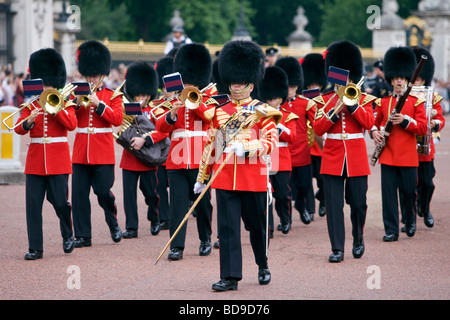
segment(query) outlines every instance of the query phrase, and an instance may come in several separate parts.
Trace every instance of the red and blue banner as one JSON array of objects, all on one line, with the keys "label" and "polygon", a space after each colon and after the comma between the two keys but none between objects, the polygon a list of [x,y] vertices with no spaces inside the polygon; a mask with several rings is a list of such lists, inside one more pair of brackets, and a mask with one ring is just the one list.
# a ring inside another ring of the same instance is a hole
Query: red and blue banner
[{"label": "red and blue banner", "polygon": [[90,95],[91,91],[90,84],[87,82],[74,82],[73,85],[77,86],[74,91],[74,95]]},{"label": "red and blue banner", "polygon": [[328,80],[331,84],[335,84],[345,86],[348,84],[349,75],[349,71],[347,70],[331,66],[329,67]]},{"label": "red and blue banner", "polygon": [[228,94],[222,94],[218,95],[214,95],[210,97],[214,99],[218,102],[219,105],[223,105],[229,102],[230,100],[230,98]]},{"label": "red and blue banner", "polygon": [[124,104],[125,112],[126,115],[142,115],[142,110],[141,106],[139,102],[133,102],[131,103],[126,103]]},{"label": "red and blue banner", "polygon": [[22,82],[23,86],[24,96],[30,96],[39,95],[44,91],[44,87],[43,80],[41,79],[35,79],[33,80],[25,80]]},{"label": "red and blue banner", "polygon": [[165,75],[162,79],[167,92],[183,91],[184,87],[182,79],[181,74],[177,72],[178,73],[174,73],[167,75]]},{"label": "red and blue banner", "polygon": [[303,96],[309,99],[312,99],[320,95],[320,92],[318,88],[314,88],[316,89],[303,90],[302,93]]}]

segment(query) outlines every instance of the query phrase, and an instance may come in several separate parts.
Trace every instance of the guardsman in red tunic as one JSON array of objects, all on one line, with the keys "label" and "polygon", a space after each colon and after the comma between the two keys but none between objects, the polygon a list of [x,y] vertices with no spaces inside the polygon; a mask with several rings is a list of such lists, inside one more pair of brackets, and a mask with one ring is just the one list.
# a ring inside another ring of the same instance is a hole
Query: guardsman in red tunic
[{"label": "guardsman in red tunic", "polygon": [[242,277],[241,217],[249,233],[256,263],[259,267],[258,280],[261,285],[269,284],[271,277],[268,266],[266,225],[268,176],[268,169],[265,157],[276,149],[278,140],[276,125],[281,119],[280,112],[250,96],[255,84],[262,80],[264,73],[264,54],[259,46],[253,42],[236,40],[226,43],[219,55],[219,73],[222,81],[229,89],[232,100],[228,103],[215,109],[212,125],[204,151],[194,192],[201,193],[210,177],[211,172],[216,172],[225,159],[229,159],[212,183],[212,188],[216,189],[218,220],[220,243],[220,281],[212,285],[213,290],[218,291],[237,290],[238,282]]},{"label": "guardsman in red tunic", "polygon": [[[414,236],[416,228],[415,221],[415,210],[416,190],[418,178],[417,171],[419,163],[418,159],[416,135],[425,136],[427,129],[427,121],[424,103],[425,100],[409,95],[400,113],[395,114],[392,118],[393,127],[386,144],[379,158],[379,162],[381,166],[381,177],[383,220],[385,231],[384,241],[397,241],[399,233],[399,216],[397,190],[402,196],[401,200],[404,210],[405,230],[408,237]],[[392,47],[386,53],[384,59],[384,68],[386,80],[392,84],[394,92],[390,95],[377,100],[375,110],[376,116],[375,125],[371,132],[375,144],[381,143],[384,136],[382,131],[397,102],[397,96],[401,94],[412,77],[416,68],[416,56],[410,47]]]},{"label": "guardsman in red tunic", "polygon": [[[151,222],[150,230],[152,235],[157,235],[160,230],[160,224],[158,211],[159,197],[156,188],[157,184],[156,167],[147,165],[141,161],[129,151],[124,148],[120,165],[122,169],[123,181],[123,190],[124,208],[126,220],[126,230],[123,234],[123,238],[136,238],[138,235],[138,218],[137,187],[139,179],[139,187],[142,192],[147,207],[147,220]],[[150,112],[151,108],[149,104],[152,99],[157,96],[158,82],[158,78],[156,70],[146,62],[136,62],[128,66],[126,76],[125,91],[130,100],[141,103],[143,115],[138,115],[141,117],[148,117],[149,121],[154,122]],[[165,139],[169,135],[155,130],[150,132],[146,132],[140,137],[134,137],[131,147],[137,151],[144,147],[148,147]]]},{"label": "guardsman in red tunic", "polygon": [[97,196],[99,205],[104,209],[105,219],[114,242],[119,242],[122,238],[122,233],[117,220],[117,210],[115,202],[115,197],[111,190],[114,183],[115,157],[115,145],[112,127],[121,125],[123,120],[123,110],[122,93],[113,91],[102,84],[103,76],[109,75],[111,64],[111,55],[107,47],[97,41],[86,41],[78,47],[78,68],[80,73],[91,85],[92,92],[86,107],[81,104],[81,99],[77,98],[79,105],[76,112],[78,120],[78,126],[73,148],[73,158],[72,197],[74,228],[76,240],[75,247],[82,247],[91,246],[92,231],[91,226],[91,207],[89,195],[91,187]]},{"label": "guardsman in red tunic", "polygon": [[[430,228],[434,226],[434,219],[430,211],[430,204],[435,187],[433,180],[436,172],[434,164],[435,150],[435,144],[432,135],[440,132],[445,127],[445,119],[442,112],[442,108],[440,101],[444,98],[435,92],[433,95],[431,103],[432,105],[431,119],[429,119],[430,132],[431,134],[429,155],[419,152],[418,183],[418,194],[417,201],[418,215],[424,218],[425,225]],[[431,86],[434,74],[435,65],[433,57],[427,49],[420,47],[414,47],[413,49],[416,56],[416,61],[420,60],[421,55],[426,55],[428,58],[423,68],[416,81],[415,86]],[[419,136],[417,141],[423,141],[424,137]]]},{"label": "guardsman in red tunic", "polygon": [[313,101],[302,96],[297,93],[303,86],[303,71],[298,59],[291,57],[282,57],[277,60],[276,65],[284,70],[288,77],[289,88],[288,99],[281,107],[297,115],[296,126],[296,140],[288,146],[291,153],[292,165],[292,178],[294,185],[294,189],[296,193],[294,205],[300,215],[301,221],[305,224],[311,223],[311,216],[306,207],[306,200],[308,193],[313,191],[310,148],[308,140],[308,130],[307,125],[308,121],[312,124],[316,112],[315,105]]},{"label": "guardsman in red tunic", "polygon": [[[25,168],[26,180],[26,217],[28,234],[29,250],[25,256],[25,260],[35,260],[43,257],[42,203],[47,192],[47,200],[53,205],[60,222],[60,229],[63,240],[63,251],[68,254],[74,249],[74,242],[71,215],[72,209],[69,200],[68,177],[72,172],[69,146],[67,138],[68,132],[74,130],[77,124],[75,113],[75,107],[73,103],[64,101],[59,111],[55,114],[48,113],[36,100],[29,107],[24,108],[17,124],[24,122],[15,128],[16,133],[22,135],[30,134],[31,142],[28,150]],[[44,85],[44,89],[60,89],[64,87],[66,80],[66,70],[64,61],[60,54],[54,49],[42,49],[30,55],[29,66],[30,75],[32,79],[42,78]]]},{"label": "guardsman in red tunic", "polygon": [[[354,258],[360,258],[364,252],[363,230],[367,211],[367,204],[368,176],[370,172],[366,145],[364,137],[365,130],[370,130],[374,123],[374,118],[372,104],[376,97],[362,93],[350,103],[344,104],[341,96],[336,93],[340,86],[336,85],[335,91],[330,92],[314,98],[318,106],[314,127],[315,133],[319,135],[327,134],[323,149],[321,172],[324,182],[325,201],[327,214],[327,224],[332,253],[329,257],[329,262],[341,262],[344,258],[345,236],[344,211],[344,199],[350,207],[350,216],[352,224],[353,247],[352,252]],[[360,82],[363,72],[363,66],[361,53],[358,47],[351,42],[345,40],[332,43],[328,48],[325,60],[326,69],[332,66],[349,71],[349,80],[354,83]]]},{"label": "guardsman in red tunic", "polygon": [[[307,123],[308,131],[308,140],[310,145],[312,177],[316,179],[317,187],[318,188],[315,194],[313,189],[308,193],[306,206],[311,215],[312,220],[315,210],[315,198],[319,201],[318,215],[322,217],[326,214],[324,193],[323,188],[323,178],[320,172],[322,157],[323,141],[323,137],[316,135],[313,129],[313,122]],[[325,62],[321,53],[311,53],[299,60],[303,69],[304,81],[303,86],[304,90],[319,89],[319,94],[323,93],[327,85],[327,77],[325,73]]]},{"label": "guardsman in red tunic", "polygon": [[[281,112],[283,116],[281,120],[277,125],[279,140],[277,147],[271,154],[270,175],[270,180],[273,191],[273,197],[275,200],[275,208],[280,220],[280,224],[279,228],[285,235],[289,232],[291,225],[291,215],[292,211],[291,204],[291,190],[289,184],[292,169],[291,156],[289,145],[295,141],[297,115],[281,107],[287,99],[289,88],[288,79],[284,70],[276,66],[266,68],[264,78],[260,84],[260,96],[262,101]],[[271,227],[271,232],[273,232],[273,221],[272,204],[269,204],[269,223]]]},{"label": "guardsman in red tunic", "polygon": [[[170,224],[170,237],[174,234],[189,209],[191,201],[195,201],[197,196],[192,191],[195,183],[202,154],[203,146],[206,141],[206,136],[217,102],[209,97],[203,94],[199,103],[189,108],[185,106],[186,101],[181,102],[177,99],[172,101],[173,105],[170,111],[156,122],[156,130],[170,134],[171,144],[166,166],[169,180],[170,202],[169,206]],[[181,74],[185,87],[193,86],[200,90],[208,86],[211,77],[212,63],[210,54],[204,45],[195,43],[185,45],[178,49],[174,62],[173,71]],[[201,199],[196,209],[196,219],[200,242],[199,255],[204,256],[211,254],[211,232],[212,207],[209,193]],[[185,223],[171,243],[171,251],[167,257],[171,260],[182,260],[185,243],[187,223]]]}]

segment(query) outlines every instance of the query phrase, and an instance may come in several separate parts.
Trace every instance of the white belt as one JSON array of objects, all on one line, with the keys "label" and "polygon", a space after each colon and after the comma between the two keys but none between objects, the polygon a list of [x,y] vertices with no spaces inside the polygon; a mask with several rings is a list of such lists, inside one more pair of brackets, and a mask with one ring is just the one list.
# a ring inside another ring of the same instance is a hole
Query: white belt
[{"label": "white belt", "polygon": [[327,133],[327,139],[343,140],[347,140],[364,138],[364,135],[361,133],[339,133],[335,134],[331,133]]},{"label": "white belt", "polygon": [[67,137],[41,137],[39,138],[31,138],[31,143],[45,144],[52,143],[57,143],[66,142],[68,141]]},{"label": "white belt", "polygon": [[111,133],[113,132],[112,128],[100,128],[90,127],[87,127],[83,128],[78,128],[77,131],[79,133],[93,133],[91,134],[100,133]]},{"label": "white belt", "polygon": [[288,147],[288,142],[278,142],[277,147]]},{"label": "white belt", "polygon": [[199,136],[205,136],[207,135],[206,131],[195,131],[183,130],[185,131],[180,131],[176,132],[172,135],[172,139],[183,138]]}]

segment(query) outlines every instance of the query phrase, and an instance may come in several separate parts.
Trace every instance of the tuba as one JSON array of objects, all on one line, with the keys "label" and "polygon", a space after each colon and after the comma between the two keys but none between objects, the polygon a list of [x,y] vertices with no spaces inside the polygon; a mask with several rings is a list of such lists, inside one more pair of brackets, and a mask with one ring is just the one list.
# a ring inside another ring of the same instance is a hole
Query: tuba
[{"label": "tuba", "polygon": [[37,97],[26,103],[21,105],[19,109],[12,113],[7,117],[4,118],[3,123],[10,131],[21,125],[33,115],[31,115],[22,120],[18,123],[12,127],[7,126],[7,120],[23,110],[25,108],[29,108],[31,111],[31,106],[33,102],[37,101],[43,111],[53,115],[55,115],[59,112],[64,109],[64,101],[71,93],[76,87],[75,85],[71,84],[67,84],[61,91],[61,92],[55,89],[46,89]]}]

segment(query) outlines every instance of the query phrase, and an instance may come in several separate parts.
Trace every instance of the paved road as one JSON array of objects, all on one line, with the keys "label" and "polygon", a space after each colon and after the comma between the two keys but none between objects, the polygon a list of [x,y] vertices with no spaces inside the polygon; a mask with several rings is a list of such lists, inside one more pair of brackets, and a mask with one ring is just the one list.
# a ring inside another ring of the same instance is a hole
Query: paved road
[{"label": "paved road", "polygon": [[[102,213],[92,192],[93,246],[89,248],[75,249],[69,256],[63,253],[57,217],[48,202],[44,202],[44,259],[36,261],[25,261],[23,257],[27,250],[27,236],[25,218],[24,185],[0,186],[1,215],[0,224],[0,300],[32,300],[36,299],[93,300],[140,299],[161,300],[214,300],[219,301],[234,300],[352,300],[400,299],[415,300],[446,300],[450,298],[450,281],[449,236],[450,217],[448,211],[450,204],[449,190],[450,172],[450,135],[448,127],[443,130],[436,161],[437,175],[435,179],[436,189],[431,208],[435,221],[435,228],[427,228],[419,217],[416,235],[412,239],[401,233],[398,243],[386,243],[381,240],[384,234],[381,213],[380,175],[379,165],[375,166],[369,179],[368,210],[365,232],[366,251],[362,259],[354,259],[351,254],[352,242],[348,207],[346,207],[346,221],[347,231],[345,260],[337,265],[329,263],[330,246],[327,233],[326,218],[317,215],[311,225],[304,225],[296,212],[293,216],[293,226],[289,234],[284,235],[277,231],[270,243],[269,264],[272,275],[272,282],[266,286],[260,286],[257,281],[257,269],[248,239],[248,233],[243,230],[243,248],[244,254],[243,279],[239,284],[239,291],[218,293],[211,290],[211,284],[219,280],[219,252],[216,248],[209,257],[198,257],[198,240],[194,217],[190,217],[184,259],[180,261],[168,261],[166,253],[155,266],[155,261],[169,239],[168,230],[163,231],[157,236],[152,236],[149,231],[149,224],[145,219],[145,205],[141,194],[139,198],[140,218],[139,239],[123,239],[118,245],[112,242]],[[117,199],[120,226],[124,229],[124,220],[120,170],[117,164],[115,185],[113,189]],[[22,158],[24,163],[28,138],[22,138]],[[116,155],[119,162],[122,151],[118,145]],[[374,148],[369,140],[369,155]]]}]

